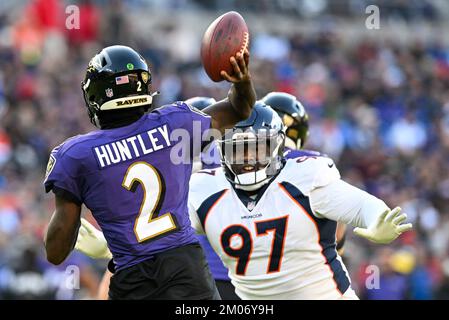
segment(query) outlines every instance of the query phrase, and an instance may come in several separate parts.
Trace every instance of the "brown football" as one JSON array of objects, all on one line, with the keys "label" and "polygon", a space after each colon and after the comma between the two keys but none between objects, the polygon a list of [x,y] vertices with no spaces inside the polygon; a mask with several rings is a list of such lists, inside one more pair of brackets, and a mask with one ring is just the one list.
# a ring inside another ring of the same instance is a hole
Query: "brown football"
[{"label": "brown football", "polygon": [[231,56],[235,56],[238,51],[242,52],[249,46],[249,34],[247,24],[241,15],[233,10],[222,15],[210,24],[205,33],[202,40],[201,53],[201,58],[204,69],[210,78],[215,82],[219,82],[224,80],[219,73],[223,70],[232,76],[233,69],[229,60]]}]

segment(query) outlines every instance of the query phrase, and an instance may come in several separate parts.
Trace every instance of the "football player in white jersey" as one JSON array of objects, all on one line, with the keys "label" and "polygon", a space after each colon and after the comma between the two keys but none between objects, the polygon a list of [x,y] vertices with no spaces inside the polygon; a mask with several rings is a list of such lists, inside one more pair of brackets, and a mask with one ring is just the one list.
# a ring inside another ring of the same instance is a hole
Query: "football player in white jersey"
[{"label": "football player in white jersey", "polygon": [[[273,109],[258,101],[248,120],[239,123],[219,143],[223,164],[221,168],[201,171],[193,175],[190,182],[189,209],[193,226],[198,232],[206,234],[210,243],[229,271],[229,275],[239,297],[243,299],[358,299],[352,288],[348,273],[336,250],[335,234],[337,221],[354,226],[356,234],[376,243],[386,244],[391,242],[404,232],[412,228],[411,224],[403,224],[407,217],[398,207],[392,210],[381,200],[341,180],[339,172],[331,159],[312,152],[304,152],[302,156],[286,159],[283,155],[285,135],[282,121]],[[83,221],[82,229],[84,234],[78,241],[77,248],[94,258],[98,253],[91,250],[98,245],[99,233]]]},{"label": "football player in white jersey", "polygon": [[257,103],[250,118],[236,125],[233,131],[227,134],[220,144],[223,165],[220,169],[200,171],[191,178],[189,200],[192,224],[197,231],[205,233],[214,249],[228,268],[230,277],[238,295],[243,299],[322,299],[357,298],[351,287],[348,273],[336,251],[335,233],[337,221],[356,226],[355,233],[377,243],[389,243],[411,228],[411,224],[401,224],[407,217],[397,208],[390,210],[383,201],[343,181],[333,161],[329,158],[306,152],[302,156],[286,160],[283,156],[284,133],[282,121],[274,111],[262,103]]}]

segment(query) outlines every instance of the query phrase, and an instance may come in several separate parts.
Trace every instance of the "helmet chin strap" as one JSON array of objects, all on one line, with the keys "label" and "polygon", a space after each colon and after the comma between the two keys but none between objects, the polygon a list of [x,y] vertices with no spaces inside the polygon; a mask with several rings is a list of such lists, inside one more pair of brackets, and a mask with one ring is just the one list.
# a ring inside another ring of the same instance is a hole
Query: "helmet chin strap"
[{"label": "helmet chin strap", "polygon": [[98,128],[101,129],[101,125],[97,115],[96,113],[92,119],[92,123]]}]

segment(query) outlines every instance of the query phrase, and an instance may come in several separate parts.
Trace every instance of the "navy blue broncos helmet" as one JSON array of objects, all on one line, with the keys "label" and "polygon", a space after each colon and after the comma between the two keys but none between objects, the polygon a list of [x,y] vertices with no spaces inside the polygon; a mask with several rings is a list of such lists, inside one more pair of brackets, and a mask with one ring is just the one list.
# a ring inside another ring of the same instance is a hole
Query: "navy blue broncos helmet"
[{"label": "navy blue broncos helmet", "polygon": [[309,130],[308,115],[305,109],[301,103],[296,97],[290,94],[282,92],[271,92],[261,99],[265,102],[265,103],[273,108],[278,113],[286,127],[286,136],[295,142],[296,149],[301,149],[304,145],[309,134]]},{"label": "navy blue broncos helmet", "polygon": [[222,164],[226,178],[238,188],[248,191],[253,191],[259,189],[281,170],[285,137],[284,126],[281,119],[278,115],[272,108],[261,101],[257,101],[249,118],[236,124],[232,129],[226,130],[224,135],[219,144]]}]

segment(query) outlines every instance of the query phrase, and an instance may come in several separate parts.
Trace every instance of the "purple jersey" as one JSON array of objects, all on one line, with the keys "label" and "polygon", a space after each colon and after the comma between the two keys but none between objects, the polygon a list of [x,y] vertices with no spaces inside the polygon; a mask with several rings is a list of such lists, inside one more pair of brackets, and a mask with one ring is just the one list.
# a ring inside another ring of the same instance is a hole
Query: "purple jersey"
[{"label": "purple jersey", "polygon": [[181,101],[171,105],[165,106],[145,115],[130,125],[118,128],[95,131],[87,134],[74,137],[54,149],[51,153],[44,184],[47,192],[52,189],[56,193],[61,190],[79,204],[84,203],[91,211],[102,230],[108,243],[117,270],[131,266],[150,258],[156,253],[193,243],[198,243],[190,223],[187,206],[189,183],[192,167],[191,161],[182,161],[200,152],[201,136],[211,125],[210,117],[203,113],[192,109]]},{"label": "purple jersey", "polygon": [[284,155],[285,159],[292,159],[302,157],[326,157],[328,156],[317,151],[308,150],[302,149],[299,150],[286,147],[284,149]]},{"label": "purple jersey", "polygon": [[223,263],[219,257],[213,249],[208,240],[206,235],[200,235],[196,234],[197,237],[202,247],[211,272],[214,279],[217,280],[227,281],[231,281],[228,275],[228,270]]}]

